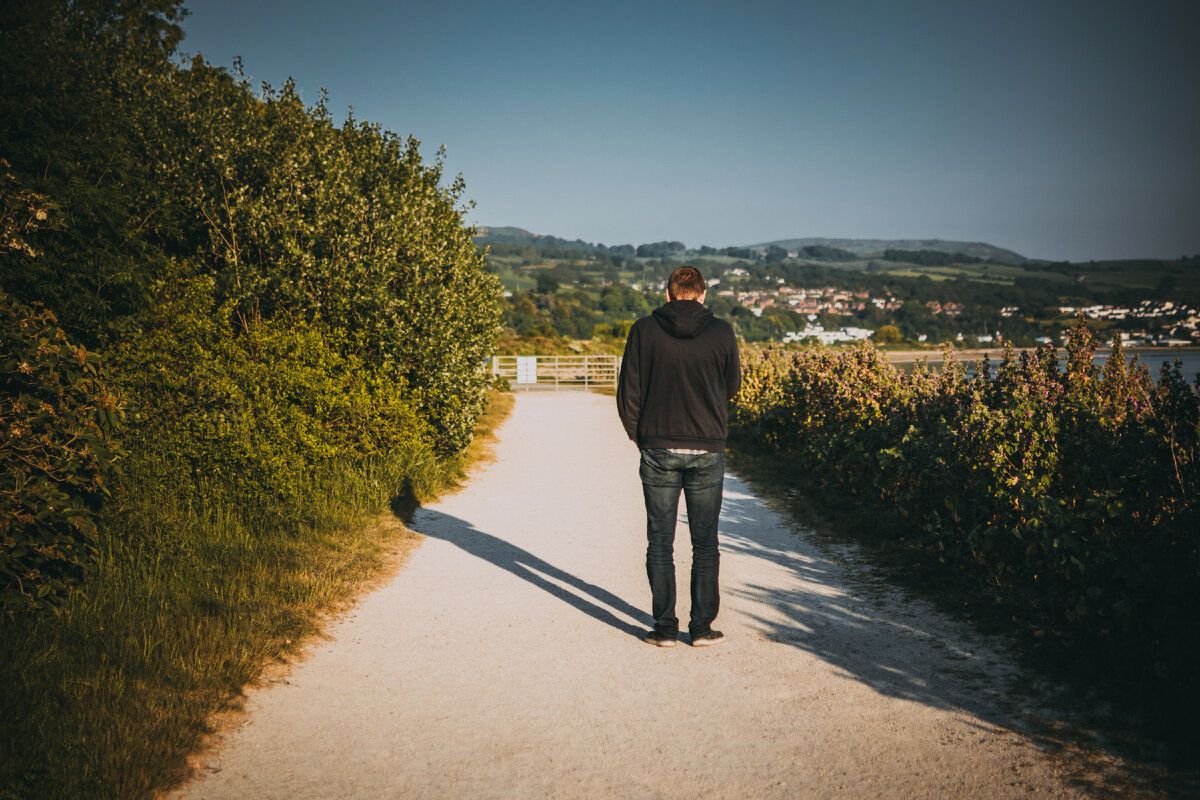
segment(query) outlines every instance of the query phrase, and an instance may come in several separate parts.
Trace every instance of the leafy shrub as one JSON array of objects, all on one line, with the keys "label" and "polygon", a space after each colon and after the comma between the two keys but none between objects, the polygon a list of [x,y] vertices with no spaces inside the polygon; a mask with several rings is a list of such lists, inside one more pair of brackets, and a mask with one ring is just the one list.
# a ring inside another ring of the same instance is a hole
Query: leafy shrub
[{"label": "leafy shrub", "polygon": [[145,145],[164,166],[164,175],[184,216],[194,221],[186,239],[196,248],[201,269],[215,279],[214,296],[241,320],[278,320],[283,324],[310,324],[339,334],[337,344],[406,384],[440,454],[449,455],[464,449],[483,404],[487,378],[480,366],[498,333],[500,285],[485,266],[456,205],[465,185],[460,177],[444,187],[440,152],[433,164],[423,163],[417,139],[401,137],[350,117],[337,127],[323,101],[308,108],[291,83],[255,96],[246,83],[198,60],[177,75],[169,106],[176,134]]},{"label": "leafy shrub", "polygon": [[[122,436],[129,447],[124,479],[146,491],[168,485],[181,494],[261,495],[274,499],[272,515],[304,514],[301,487],[319,473],[372,459],[437,460],[446,468],[465,447],[483,404],[488,377],[481,366],[497,334],[499,285],[486,273],[458,206],[463,180],[444,181],[440,154],[432,164],[423,162],[417,141],[350,118],[336,126],[322,101],[307,107],[291,84],[254,93],[245,80],[196,58],[187,65],[173,58],[184,12],[178,0],[85,4],[53,0],[35,10],[16,10],[0,29],[0,72],[15,79],[0,99],[0,138],[9,148],[0,181],[0,284],[21,303],[43,302],[82,345],[103,352],[136,417]],[[249,514],[261,506],[237,499],[233,504]]]},{"label": "leafy shrub", "polygon": [[[484,401],[486,376],[480,368],[498,333],[500,291],[463,221],[463,180],[443,174],[441,153],[430,164],[423,159],[418,141],[348,117],[336,125],[323,100],[307,106],[291,83],[256,93],[246,80],[197,58],[185,65],[171,57],[182,33],[175,23],[185,14],[178,0],[88,4],[54,0],[33,10],[15,9],[0,32],[0,73],[15,78],[0,98],[0,138],[9,150],[0,193],[0,245],[45,256],[0,259],[0,284],[22,302],[42,301],[88,347],[101,350],[136,336],[160,283],[171,279],[179,258],[215,280],[214,297],[242,326],[254,320],[307,325],[335,334],[330,343],[401,380],[442,457],[463,451]],[[64,226],[27,237],[19,230],[28,207],[44,200],[61,206]],[[8,182],[25,193],[8,193]]]},{"label": "leafy shrub", "polygon": [[70,341],[50,312],[15,304],[0,292],[0,429],[4,434],[0,446],[0,607],[7,613],[54,610],[62,603],[70,587],[79,581],[93,555],[96,532],[95,515],[107,491],[106,476],[112,455],[107,439],[120,415],[120,405],[102,382],[99,357]]},{"label": "leafy shrub", "polygon": [[418,456],[433,460],[428,429],[406,398],[406,384],[373,368],[339,345],[335,333],[302,323],[286,326],[279,321],[253,321],[236,337],[226,309],[215,308],[210,278],[178,278],[163,287],[155,317],[139,337],[112,350],[130,406],[128,446],[139,483],[201,493],[210,504],[221,497],[250,514],[293,515],[304,513],[304,488],[311,485],[310,477],[333,465]]},{"label": "leafy shrub", "polygon": [[1193,681],[1200,651],[1192,632],[1200,606],[1200,402],[1176,368],[1165,368],[1156,384],[1144,366],[1127,363],[1119,341],[1102,369],[1094,364],[1095,342],[1082,322],[1072,333],[1064,365],[1050,346],[1017,356],[1008,349],[997,369],[982,361],[970,378],[950,352],[940,372],[921,364],[909,375],[895,370],[867,345],[847,351],[772,352],[746,358],[745,377],[731,417],[735,435],[754,446],[769,448],[811,472],[817,482],[893,511],[904,520],[905,535],[935,548],[986,595],[1010,606],[1031,624],[1044,625],[1120,661],[1139,680]]}]

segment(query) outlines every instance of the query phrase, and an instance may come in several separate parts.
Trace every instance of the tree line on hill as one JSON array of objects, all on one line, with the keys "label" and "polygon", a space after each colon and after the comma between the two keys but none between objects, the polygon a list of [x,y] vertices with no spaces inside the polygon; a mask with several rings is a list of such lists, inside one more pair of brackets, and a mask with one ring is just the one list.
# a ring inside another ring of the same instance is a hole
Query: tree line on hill
[{"label": "tree line on hill", "polygon": [[982,263],[982,259],[959,252],[951,253],[935,250],[917,250],[917,251],[889,248],[884,251],[882,258],[887,261],[916,264],[922,266],[949,266],[955,264],[977,264]]}]

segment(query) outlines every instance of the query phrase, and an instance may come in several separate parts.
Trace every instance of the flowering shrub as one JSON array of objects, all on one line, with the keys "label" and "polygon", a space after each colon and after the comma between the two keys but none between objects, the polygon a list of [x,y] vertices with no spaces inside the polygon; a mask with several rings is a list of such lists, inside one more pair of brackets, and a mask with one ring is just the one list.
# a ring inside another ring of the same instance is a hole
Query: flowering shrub
[{"label": "flowering shrub", "polygon": [[1156,384],[1143,364],[1127,362],[1118,340],[1104,367],[1094,365],[1096,342],[1082,323],[1072,333],[1064,365],[1050,346],[1017,355],[1007,349],[997,369],[985,359],[971,375],[949,352],[940,371],[921,363],[908,375],[892,367],[867,344],[851,350],[747,353],[744,380],[731,417],[735,437],[778,453],[812,474],[818,483],[896,512],[910,535],[940,550],[947,562],[963,570],[987,594],[1024,612],[1039,625],[1051,625],[1109,649],[1136,648],[1156,676],[1185,675],[1198,657],[1194,626],[1200,603],[1200,402],[1178,368],[1164,368]]}]

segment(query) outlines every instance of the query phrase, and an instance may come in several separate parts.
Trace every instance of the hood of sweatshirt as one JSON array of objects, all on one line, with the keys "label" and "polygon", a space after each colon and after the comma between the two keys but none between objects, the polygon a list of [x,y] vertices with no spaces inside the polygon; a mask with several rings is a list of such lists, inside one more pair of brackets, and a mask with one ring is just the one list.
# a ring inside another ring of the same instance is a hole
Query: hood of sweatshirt
[{"label": "hood of sweatshirt", "polygon": [[696,300],[674,300],[652,311],[653,317],[666,332],[676,338],[694,338],[706,327],[713,318],[712,312]]}]

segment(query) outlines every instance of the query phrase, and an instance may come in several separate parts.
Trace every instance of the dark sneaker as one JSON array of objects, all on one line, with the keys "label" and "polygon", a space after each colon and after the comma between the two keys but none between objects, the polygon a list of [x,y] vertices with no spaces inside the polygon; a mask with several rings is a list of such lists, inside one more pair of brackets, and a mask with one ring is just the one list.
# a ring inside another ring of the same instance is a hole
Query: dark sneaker
[{"label": "dark sneaker", "polygon": [[724,641],[725,637],[720,631],[715,630],[711,630],[704,634],[692,636],[691,644],[695,647],[710,646],[718,644]]},{"label": "dark sneaker", "polygon": [[672,647],[676,645],[677,641],[677,637],[664,635],[655,630],[650,630],[644,638],[644,642],[660,647]]}]

